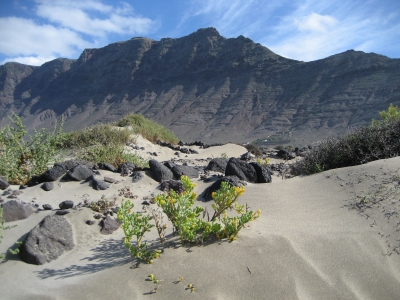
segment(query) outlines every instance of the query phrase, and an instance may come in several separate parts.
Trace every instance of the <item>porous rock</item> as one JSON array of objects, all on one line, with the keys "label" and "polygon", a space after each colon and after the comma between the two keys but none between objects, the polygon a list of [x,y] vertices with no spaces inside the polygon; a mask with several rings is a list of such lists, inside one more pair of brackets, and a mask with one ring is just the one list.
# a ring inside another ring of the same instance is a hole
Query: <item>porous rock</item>
[{"label": "porous rock", "polygon": [[66,201],[62,201],[59,205],[59,208],[63,210],[64,209],[68,209],[73,208],[74,204],[75,203],[71,200],[64,200]]},{"label": "porous rock", "polygon": [[90,179],[92,183],[92,187],[96,190],[104,190],[108,189],[110,185],[104,181],[101,180],[94,177],[94,175],[88,178]]},{"label": "porous rock", "polygon": [[10,186],[10,185],[4,176],[0,176],[0,189],[3,190],[4,190]]},{"label": "porous rock", "polygon": [[39,181],[42,182],[47,182],[54,181],[58,179],[67,172],[67,170],[65,166],[60,164],[56,164],[51,168],[44,172],[40,177]]},{"label": "porous rock", "polygon": [[126,162],[120,165],[119,164],[117,171],[122,175],[129,175],[133,170],[137,168],[137,166],[131,162]]},{"label": "porous rock", "polygon": [[138,171],[134,171],[131,176],[132,178],[132,182],[135,183],[141,180],[144,176],[142,172]]},{"label": "porous rock", "polygon": [[52,182],[46,182],[42,184],[41,188],[45,191],[51,191],[54,187],[54,183]]},{"label": "porous rock", "polygon": [[257,174],[257,182],[260,183],[270,183],[272,180],[272,176],[271,178],[272,173],[269,169],[260,164],[256,162],[251,162],[250,164],[252,165],[255,170]]},{"label": "porous rock", "polygon": [[25,219],[29,217],[34,211],[33,207],[29,204],[22,203],[18,201],[14,200],[10,200],[2,204],[3,212],[3,218],[5,222],[10,222]]},{"label": "porous rock", "polygon": [[40,223],[31,230],[22,245],[20,250],[20,254],[23,261],[32,264],[41,265],[56,259],[65,252],[74,248],[73,234],[72,227],[65,217],[56,215],[48,215]]},{"label": "porous rock", "polygon": [[94,174],[93,171],[86,166],[84,165],[77,165],[77,166],[68,171],[67,176],[68,174],[69,179],[79,181],[86,180],[91,176]]},{"label": "porous rock", "polygon": [[165,180],[170,180],[174,178],[172,171],[170,170],[165,166],[156,160],[150,160],[149,163],[150,169],[152,172],[156,181],[159,182],[161,182]]},{"label": "porous rock", "polygon": [[248,182],[256,183],[257,181],[257,174],[253,166],[252,165],[241,160],[236,158],[230,158],[226,167],[225,174],[225,176],[233,175],[237,176],[240,180],[244,180]]},{"label": "porous rock", "polygon": [[189,166],[181,165],[175,165],[171,170],[176,177],[179,178],[184,175],[184,176],[188,176],[190,178],[196,178],[200,175],[199,174],[198,170],[193,167]]},{"label": "porous rock", "polygon": [[213,158],[209,163],[207,167],[207,170],[215,171],[216,172],[225,173],[225,170],[228,163],[229,159],[225,158]]},{"label": "porous rock", "polygon": [[107,216],[99,223],[101,223],[102,229],[100,230],[101,234],[106,235],[112,234],[115,231],[120,227],[120,223],[115,219],[110,217],[111,216]]},{"label": "porous rock", "polygon": [[160,185],[160,188],[162,191],[169,192],[171,189],[178,193],[182,193],[184,191],[184,187],[182,182],[181,181],[173,180],[165,180],[167,181],[163,181]]}]

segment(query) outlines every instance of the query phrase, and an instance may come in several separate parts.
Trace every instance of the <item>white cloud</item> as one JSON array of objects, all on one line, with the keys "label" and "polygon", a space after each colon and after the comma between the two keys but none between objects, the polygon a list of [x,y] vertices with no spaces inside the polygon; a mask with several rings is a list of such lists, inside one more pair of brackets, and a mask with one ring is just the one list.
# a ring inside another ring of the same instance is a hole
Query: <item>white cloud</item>
[{"label": "white cloud", "polygon": [[46,62],[56,59],[56,57],[51,57],[53,56],[48,57],[36,56],[22,56],[18,57],[13,57],[7,58],[2,61],[0,61],[0,65],[2,65],[8,62],[17,62],[22,64],[35,66],[39,66],[45,63]]},{"label": "white cloud", "polygon": [[314,12],[307,16],[305,16],[295,20],[294,22],[297,26],[298,30],[303,31],[310,31],[325,32],[330,29],[334,27],[333,26],[337,24],[337,20],[334,18],[330,16],[326,15],[320,15]]},{"label": "white cloud", "polygon": [[[37,9],[37,15],[52,22],[75,31],[95,36],[104,37],[109,33],[124,34],[141,34],[148,33],[159,26],[157,22],[147,18],[135,15],[132,7],[126,3],[119,7],[113,7],[92,1],[87,2],[75,1],[55,1],[47,2],[41,2]],[[94,17],[94,14],[107,14],[102,18]]]},{"label": "white cloud", "polygon": [[33,56],[52,57],[56,54],[64,56],[69,56],[75,54],[77,50],[94,45],[82,39],[77,33],[65,28],[57,28],[51,25],[40,25],[31,20],[14,17],[9,17],[7,18],[0,18],[0,26],[3,30],[0,31],[0,52],[10,56]]}]

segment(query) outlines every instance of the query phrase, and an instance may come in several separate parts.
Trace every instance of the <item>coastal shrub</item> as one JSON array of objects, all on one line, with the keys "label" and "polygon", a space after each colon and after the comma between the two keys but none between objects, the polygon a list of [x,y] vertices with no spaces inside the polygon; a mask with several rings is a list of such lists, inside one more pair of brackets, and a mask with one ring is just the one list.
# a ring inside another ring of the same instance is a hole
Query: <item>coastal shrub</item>
[{"label": "coastal shrub", "polygon": [[245,148],[251,153],[256,156],[261,156],[263,155],[262,150],[256,145],[252,144],[249,144],[245,145]]},{"label": "coastal shrub", "polygon": [[[212,233],[218,238],[228,238],[235,241],[237,235],[246,223],[260,216],[260,209],[256,212],[251,211],[246,212],[244,205],[238,205],[238,199],[244,192],[244,188],[234,187],[229,186],[226,182],[221,182],[221,189],[211,194],[215,202],[212,206],[214,210],[211,220],[206,221],[200,215],[205,210],[200,206],[192,207],[197,195],[193,190],[195,186],[186,175],[181,177],[185,190],[181,193],[177,193],[172,190],[167,194],[160,194],[155,197],[155,201],[162,209],[172,223],[176,232],[179,234],[182,242],[202,242]],[[230,217],[227,213],[227,209],[236,211],[237,216]],[[220,215],[223,215],[222,223],[219,222]]]},{"label": "coastal shrub", "polygon": [[[146,243],[142,241],[145,233],[150,231],[150,229],[155,226],[150,223],[152,216],[133,211],[134,205],[130,200],[124,201],[124,198],[120,207],[117,214],[117,218],[123,230],[125,235],[124,242],[125,247],[130,251],[132,258],[135,258],[152,263],[154,258],[158,258],[160,251],[151,251]],[[136,241],[132,243],[133,237],[136,237]]]},{"label": "coastal shrub", "polygon": [[79,130],[66,133],[62,133],[61,138],[59,145],[60,148],[82,148],[97,145],[101,145],[106,146],[113,145],[118,146],[123,145],[129,142],[133,142],[134,138],[132,137],[133,131],[128,128],[119,129],[114,127],[110,124],[105,124],[101,123],[96,125]]},{"label": "coastal shrub", "polygon": [[156,142],[159,140],[161,140],[168,143],[177,144],[179,141],[178,137],[171,131],[165,127],[147,118],[140,114],[131,114],[123,117],[120,121],[116,122],[116,126],[124,127],[128,126],[132,127],[134,132],[141,135],[145,138],[152,142]]},{"label": "coastal shrub", "polygon": [[398,156],[400,152],[400,120],[396,118],[388,118],[384,117],[382,121],[373,121],[371,125],[359,128],[340,137],[335,137],[325,140],[309,151],[303,159],[292,165],[292,174],[296,175],[305,174],[311,174],[331,169],[357,165],[362,164],[376,160]]},{"label": "coastal shrub", "polygon": [[62,130],[62,122],[57,130],[56,126],[53,132],[48,132],[44,129],[34,132],[33,136],[27,134],[26,126],[25,128],[20,117],[14,113],[10,118],[11,123],[4,127],[0,132],[0,151],[1,155],[0,164],[0,175],[4,175],[10,184],[25,184],[33,175],[37,175],[47,170],[48,165],[60,152],[58,145],[60,141]]},{"label": "coastal shrub", "polygon": [[144,159],[138,155],[131,153],[125,152],[124,147],[116,145],[97,145],[85,148],[79,151],[78,158],[84,160],[96,163],[103,162],[107,162],[113,165],[117,166],[123,163],[127,162],[131,162],[141,167],[148,167],[148,160]]},{"label": "coastal shrub", "polygon": [[257,163],[258,163],[263,166],[266,167],[268,167],[270,164],[270,158],[260,159],[262,158],[257,158]]}]

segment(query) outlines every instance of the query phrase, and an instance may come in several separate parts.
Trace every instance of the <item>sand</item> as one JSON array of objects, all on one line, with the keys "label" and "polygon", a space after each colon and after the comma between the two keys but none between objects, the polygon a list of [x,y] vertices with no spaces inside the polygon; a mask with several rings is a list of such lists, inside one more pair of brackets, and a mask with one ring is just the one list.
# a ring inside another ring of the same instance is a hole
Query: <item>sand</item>
[{"label": "sand", "polygon": [[[23,263],[18,256],[8,255],[0,265],[0,281],[1,299],[279,299],[400,299],[400,240],[399,227],[400,196],[396,193],[399,183],[400,157],[373,162],[365,165],[333,170],[314,175],[283,180],[275,174],[271,184],[248,184],[239,203],[247,203],[252,210],[262,209],[261,217],[242,230],[234,243],[226,241],[182,246],[177,238],[170,236],[166,245],[159,245],[155,232],[145,237],[165,252],[151,265],[142,264],[134,269],[129,254],[122,244],[123,232],[119,229],[111,235],[105,236],[100,234],[98,225],[87,226],[84,221],[93,217],[94,212],[87,208],[73,211],[65,216],[73,226],[76,247],[52,262],[40,266]],[[160,193],[157,182],[147,176],[137,183],[132,183],[130,178],[101,170],[102,175],[113,177],[122,182],[112,185],[107,191],[94,191],[87,183],[67,182],[56,182],[54,190],[45,193],[37,186],[26,189],[19,199],[25,201],[35,200],[39,204],[50,203],[56,208],[61,201],[69,199],[77,203],[86,199],[91,201],[100,199],[103,194],[120,202],[122,197],[118,195],[120,189],[128,186],[137,197],[133,201],[139,211],[144,197]],[[4,253],[25,235],[47,215],[55,212],[41,211],[24,220],[5,224],[13,227],[4,231],[4,237],[0,245],[0,253]],[[219,157],[223,153],[236,157],[246,151],[239,145],[229,144],[224,146],[198,150],[199,154],[181,158],[189,159],[195,164],[208,157]],[[158,161],[174,158],[174,151],[148,143],[145,151],[158,152]],[[152,293],[155,285],[146,278],[151,273],[161,280],[157,293]],[[196,190],[199,195],[209,184],[196,179]],[[192,294],[186,287],[191,283],[196,288]],[[211,203],[198,201],[199,205],[210,207]],[[360,206],[360,199],[367,199]],[[182,282],[177,281],[180,276],[184,278]]]}]

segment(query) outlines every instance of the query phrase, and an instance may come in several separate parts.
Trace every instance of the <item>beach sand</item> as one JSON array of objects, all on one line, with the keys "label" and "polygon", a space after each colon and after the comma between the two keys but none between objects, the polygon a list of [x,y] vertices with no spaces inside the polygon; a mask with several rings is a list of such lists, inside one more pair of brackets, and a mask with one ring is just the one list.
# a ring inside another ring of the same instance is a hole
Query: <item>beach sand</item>
[{"label": "beach sand", "polygon": [[[99,225],[88,226],[85,221],[93,218],[94,212],[88,208],[73,210],[65,216],[72,225],[76,247],[55,260],[40,266],[27,264],[9,253],[0,265],[0,281],[1,299],[358,299],[400,299],[400,242],[399,225],[400,198],[397,193],[399,182],[400,158],[392,158],[373,162],[365,165],[333,170],[314,175],[283,180],[275,174],[271,184],[247,184],[245,193],[239,199],[239,203],[247,203],[252,210],[262,209],[261,216],[241,231],[236,241],[214,241],[199,245],[181,245],[178,238],[167,232],[169,239],[165,244],[159,244],[155,231],[146,235],[146,239],[164,252],[152,265],[140,264],[138,268],[133,268],[132,260],[122,243],[123,231],[119,229],[110,235],[101,235]],[[113,177],[121,182],[104,191],[96,191],[86,183],[56,181],[53,191],[46,192],[36,186],[24,190],[19,199],[43,204],[47,203],[56,208],[62,200],[73,200],[76,205],[86,199],[90,201],[99,200],[103,194],[110,199],[117,196],[117,204],[123,198],[117,195],[122,188],[127,187],[138,197],[132,200],[139,211],[144,197],[160,193],[157,182],[147,175],[137,183],[132,183],[131,178],[101,170],[102,176]],[[27,219],[4,224],[13,228],[3,230],[4,237],[0,245],[0,253],[4,253],[25,235],[47,215],[55,211],[39,211]],[[200,154],[180,157],[199,163],[208,157],[219,157],[224,152],[230,157],[237,157],[247,151],[241,145],[229,144],[224,146],[201,149],[194,147]],[[172,159],[175,151],[140,140],[138,144],[145,144],[146,151],[158,152],[157,161]],[[196,179],[196,192],[200,195],[209,184]],[[160,280],[157,293],[152,292],[156,285],[146,279],[150,273]],[[210,207],[212,202],[197,201],[199,205]],[[356,205],[362,199],[371,207]],[[196,289],[192,292],[186,288],[191,283]],[[383,200],[373,202],[381,195]],[[182,282],[177,281],[180,276],[184,278]]]}]

